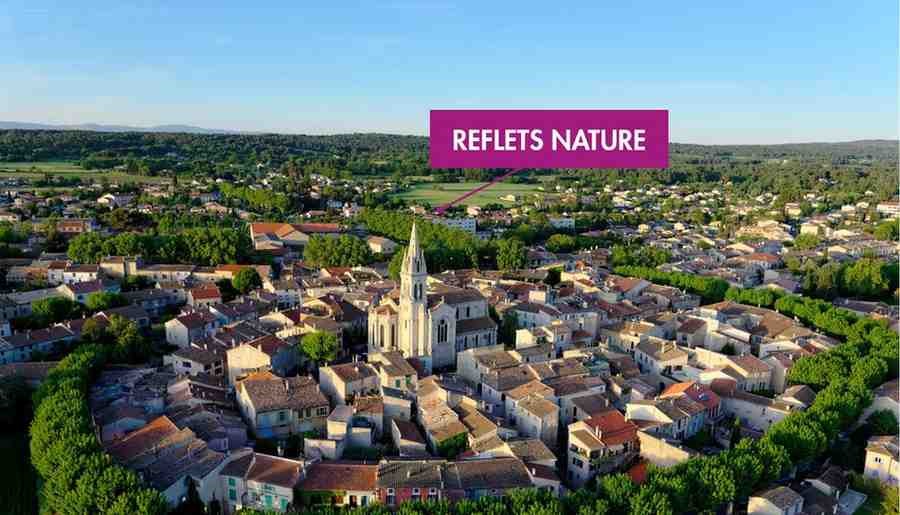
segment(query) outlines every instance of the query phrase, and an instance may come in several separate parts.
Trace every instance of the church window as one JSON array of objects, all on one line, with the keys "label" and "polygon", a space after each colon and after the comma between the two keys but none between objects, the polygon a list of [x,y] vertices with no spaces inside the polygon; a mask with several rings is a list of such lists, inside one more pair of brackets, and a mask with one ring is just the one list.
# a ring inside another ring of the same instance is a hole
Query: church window
[{"label": "church window", "polygon": [[448,333],[448,325],[445,319],[441,319],[438,325],[437,333],[437,337],[438,343],[444,343],[447,341]]},{"label": "church window", "polygon": [[391,326],[390,333],[390,342],[391,348],[396,348],[396,327],[393,323]]},{"label": "church window", "polygon": [[385,339],[384,336],[384,325],[379,325],[379,343],[383,348],[384,346]]},{"label": "church window", "polygon": [[471,314],[471,309],[468,305],[466,308],[466,318],[470,318]]}]

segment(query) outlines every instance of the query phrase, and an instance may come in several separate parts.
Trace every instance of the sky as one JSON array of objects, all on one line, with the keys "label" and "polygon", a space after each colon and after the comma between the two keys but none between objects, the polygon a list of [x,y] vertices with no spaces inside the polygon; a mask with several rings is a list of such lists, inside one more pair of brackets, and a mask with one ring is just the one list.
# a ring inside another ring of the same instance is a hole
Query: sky
[{"label": "sky", "polygon": [[311,1],[127,2],[8,0],[0,3],[0,120],[62,124],[95,123],[142,126],[181,124],[228,130],[322,134],[353,132],[427,134],[428,110],[435,108],[669,108],[671,141],[718,144],[836,141],[898,137],[898,0],[839,2],[805,1],[657,1],[455,2],[440,0]]}]

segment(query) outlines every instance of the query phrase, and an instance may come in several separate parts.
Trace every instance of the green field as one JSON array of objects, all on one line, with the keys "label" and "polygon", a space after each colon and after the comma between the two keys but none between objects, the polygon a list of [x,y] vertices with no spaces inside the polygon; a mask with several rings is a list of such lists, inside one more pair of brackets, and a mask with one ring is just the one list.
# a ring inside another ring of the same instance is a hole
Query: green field
[{"label": "green field", "polygon": [[67,177],[77,176],[85,180],[93,180],[98,181],[104,178],[110,182],[125,183],[135,182],[148,183],[158,183],[170,181],[164,177],[150,177],[109,170],[85,170],[75,163],[59,161],[42,161],[40,162],[0,162],[0,178],[12,176],[19,178],[40,178],[46,174]]},{"label": "green field", "polygon": [[[409,190],[395,195],[411,203],[419,203],[426,202],[432,205],[433,207],[451,201],[483,184],[479,182],[464,182],[460,183],[438,183],[420,184],[413,186]],[[539,193],[538,185],[530,184],[497,183],[460,203],[469,206],[473,205],[480,206],[491,203],[498,203],[509,206],[517,204],[515,202],[500,200],[500,197],[511,194],[527,197],[530,194]]]}]

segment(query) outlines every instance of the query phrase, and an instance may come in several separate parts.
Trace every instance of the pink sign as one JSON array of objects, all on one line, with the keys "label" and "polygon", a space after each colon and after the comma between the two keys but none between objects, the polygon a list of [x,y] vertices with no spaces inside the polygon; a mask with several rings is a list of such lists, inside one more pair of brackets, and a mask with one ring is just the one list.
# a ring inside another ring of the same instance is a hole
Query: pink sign
[{"label": "pink sign", "polygon": [[668,164],[668,110],[431,110],[430,115],[430,164],[432,168],[666,168]]}]

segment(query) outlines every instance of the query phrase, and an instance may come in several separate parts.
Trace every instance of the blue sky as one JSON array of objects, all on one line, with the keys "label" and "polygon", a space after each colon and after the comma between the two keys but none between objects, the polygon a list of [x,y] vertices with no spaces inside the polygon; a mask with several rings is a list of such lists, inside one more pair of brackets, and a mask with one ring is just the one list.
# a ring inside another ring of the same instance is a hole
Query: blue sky
[{"label": "blue sky", "polygon": [[894,0],[841,2],[801,1],[689,2],[455,2],[436,0],[330,2],[318,8],[313,1],[265,2],[66,2],[12,1],[0,6],[0,119],[51,123],[184,124],[236,130],[317,133],[364,131],[425,134],[430,108],[669,108],[672,141],[704,143],[765,143],[898,137],[898,2]]}]

